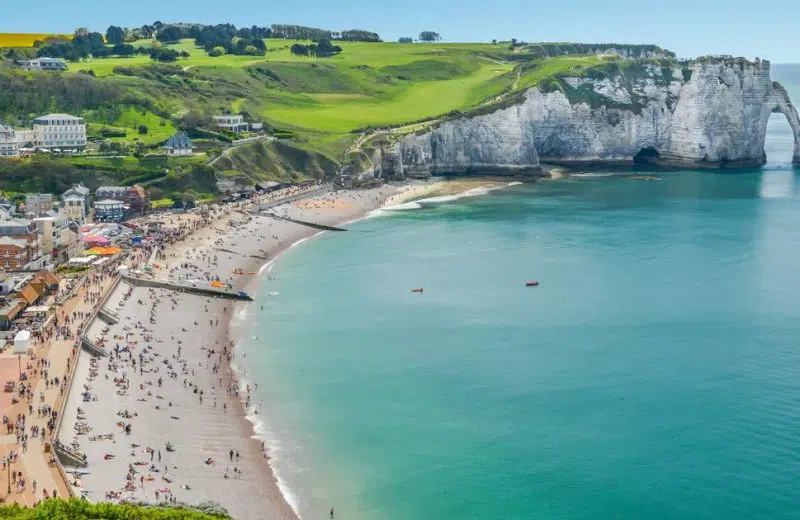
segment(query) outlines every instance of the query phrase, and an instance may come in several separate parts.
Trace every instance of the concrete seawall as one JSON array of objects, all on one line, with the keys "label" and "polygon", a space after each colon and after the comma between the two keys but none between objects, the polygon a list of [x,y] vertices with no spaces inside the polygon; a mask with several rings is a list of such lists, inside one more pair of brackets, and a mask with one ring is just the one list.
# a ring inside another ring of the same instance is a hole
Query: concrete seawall
[{"label": "concrete seawall", "polygon": [[127,276],[123,276],[124,281],[132,285],[137,286],[160,288],[187,293],[244,301],[253,301],[253,298],[244,293],[207,288],[203,288],[189,285],[178,284],[159,280],[149,280]]}]

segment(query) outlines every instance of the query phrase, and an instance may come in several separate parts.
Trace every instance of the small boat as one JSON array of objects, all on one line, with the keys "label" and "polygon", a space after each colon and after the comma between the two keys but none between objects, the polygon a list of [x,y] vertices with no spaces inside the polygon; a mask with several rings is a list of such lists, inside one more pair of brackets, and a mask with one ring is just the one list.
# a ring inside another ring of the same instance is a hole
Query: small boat
[{"label": "small boat", "polygon": [[424,292],[424,288],[415,288],[410,292],[417,293],[422,293]]},{"label": "small boat", "polygon": [[524,284],[528,287],[530,287],[539,286],[539,282],[537,281],[529,281]]}]

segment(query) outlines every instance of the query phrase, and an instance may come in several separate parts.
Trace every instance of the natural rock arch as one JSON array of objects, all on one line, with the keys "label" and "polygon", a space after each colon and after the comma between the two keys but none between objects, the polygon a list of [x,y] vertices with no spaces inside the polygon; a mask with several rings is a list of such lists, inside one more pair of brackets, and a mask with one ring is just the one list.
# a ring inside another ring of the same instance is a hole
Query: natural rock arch
[{"label": "natural rock arch", "polygon": [[785,116],[792,130],[793,136],[793,157],[792,162],[795,164],[800,164],[800,118],[796,109],[792,103],[785,88],[775,81],[773,84],[773,98],[772,105],[766,115],[767,120],[772,113],[780,113]]}]

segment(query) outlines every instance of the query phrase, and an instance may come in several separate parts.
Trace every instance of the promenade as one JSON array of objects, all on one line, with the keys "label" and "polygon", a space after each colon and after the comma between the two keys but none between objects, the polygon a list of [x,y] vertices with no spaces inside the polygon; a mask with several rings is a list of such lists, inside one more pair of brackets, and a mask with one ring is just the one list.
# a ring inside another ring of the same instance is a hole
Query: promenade
[{"label": "promenade", "polygon": [[[0,474],[0,496],[4,502],[31,506],[47,497],[67,497],[69,493],[49,445],[52,440],[57,417],[65,398],[78,352],[79,330],[113,279],[111,275],[98,272],[89,274],[75,293],[56,310],[56,319],[41,338],[32,339],[33,355],[15,356],[9,347],[0,357],[0,376],[4,384],[8,381],[18,381],[20,365],[27,379],[23,382],[26,388],[24,396],[12,405],[12,395],[19,397],[19,392],[1,394],[0,405],[5,411],[0,439],[0,456],[3,461],[3,470]],[[7,461],[11,456],[10,468]]]}]

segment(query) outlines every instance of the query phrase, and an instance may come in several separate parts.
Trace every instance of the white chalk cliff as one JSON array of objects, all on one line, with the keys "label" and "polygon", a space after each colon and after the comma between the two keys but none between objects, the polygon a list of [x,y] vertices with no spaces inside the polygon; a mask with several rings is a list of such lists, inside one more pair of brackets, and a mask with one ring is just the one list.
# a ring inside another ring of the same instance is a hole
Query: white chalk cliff
[{"label": "white chalk cliff", "polygon": [[748,62],[740,59],[710,59],[668,67],[646,64],[635,74],[620,72],[610,76],[562,78],[559,88],[544,92],[537,88],[528,89],[514,105],[483,114],[444,121],[425,133],[400,137],[375,151],[369,172],[386,177],[425,176],[450,173],[522,174],[538,171],[541,162],[568,164],[627,163],[643,160],[657,164],[714,167],[759,165],[765,161],[764,146],[767,122],[773,111],[786,115],[794,134],[794,163],[800,163],[800,119],[785,90],[771,80],[769,61]]}]

